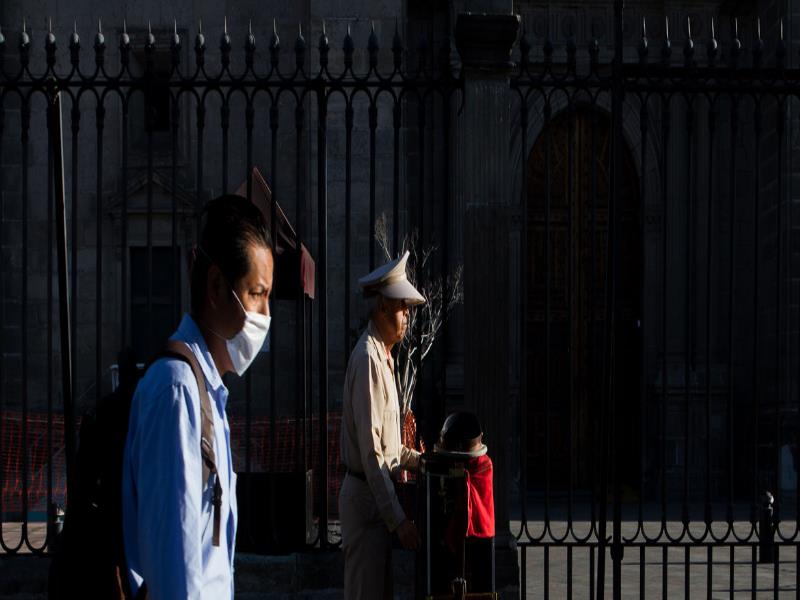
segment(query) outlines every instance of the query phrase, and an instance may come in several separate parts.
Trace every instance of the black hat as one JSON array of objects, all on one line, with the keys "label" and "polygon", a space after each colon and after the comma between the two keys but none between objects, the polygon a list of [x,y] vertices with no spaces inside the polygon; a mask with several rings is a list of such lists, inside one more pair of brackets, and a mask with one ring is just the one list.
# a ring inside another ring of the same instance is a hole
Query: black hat
[{"label": "black hat", "polygon": [[459,411],[448,415],[441,429],[439,439],[435,447],[435,452],[456,453],[468,456],[483,456],[487,450],[485,445],[481,443],[483,434],[480,422],[475,414],[465,411]]}]

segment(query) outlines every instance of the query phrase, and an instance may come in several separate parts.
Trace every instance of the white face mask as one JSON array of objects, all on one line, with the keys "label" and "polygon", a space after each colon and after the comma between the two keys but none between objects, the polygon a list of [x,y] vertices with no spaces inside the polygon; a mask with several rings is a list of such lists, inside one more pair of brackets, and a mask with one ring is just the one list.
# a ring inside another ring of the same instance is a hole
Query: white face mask
[{"label": "white face mask", "polygon": [[247,311],[234,291],[231,291],[245,314],[245,322],[243,328],[232,338],[226,341],[227,349],[235,371],[239,376],[243,375],[263,346],[271,324],[271,316],[252,311]]}]

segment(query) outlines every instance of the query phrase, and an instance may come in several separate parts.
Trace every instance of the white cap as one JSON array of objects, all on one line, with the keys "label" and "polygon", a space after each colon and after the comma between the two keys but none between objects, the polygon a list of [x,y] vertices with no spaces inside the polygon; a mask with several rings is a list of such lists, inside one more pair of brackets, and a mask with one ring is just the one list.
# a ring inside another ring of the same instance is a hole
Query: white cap
[{"label": "white cap", "polygon": [[409,306],[419,305],[425,303],[425,299],[420,293],[408,280],[406,272],[406,264],[410,253],[406,251],[403,256],[393,260],[378,268],[369,274],[359,279],[358,283],[363,289],[365,296],[379,294],[387,298],[405,300]]}]

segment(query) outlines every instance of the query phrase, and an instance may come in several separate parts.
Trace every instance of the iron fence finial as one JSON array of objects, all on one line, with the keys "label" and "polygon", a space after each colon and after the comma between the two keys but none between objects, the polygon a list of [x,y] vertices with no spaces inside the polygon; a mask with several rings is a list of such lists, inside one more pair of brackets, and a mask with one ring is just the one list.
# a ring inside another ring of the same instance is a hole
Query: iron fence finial
[{"label": "iron fence finial", "polygon": [[298,36],[295,42],[295,60],[296,68],[299,72],[303,69],[305,58],[306,43],[302,33],[302,25],[301,21],[298,21]]},{"label": "iron fence finial", "polygon": [[319,52],[319,57],[320,65],[323,69],[327,68],[328,63],[329,41],[327,36],[325,20],[323,18],[322,25],[322,29],[319,40],[318,44]]},{"label": "iron fence finial", "polygon": [[661,52],[662,62],[665,66],[668,66],[671,58],[672,50],[669,29],[669,17],[665,15],[665,39],[662,48]]},{"label": "iron fence finial", "polygon": [[377,66],[377,55],[379,50],[379,46],[377,38],[375,31],[375,25],[374,20],[371,23],[371,31],[368,40],[368,48],[370,69],[375,69]]},{"label": "iron fence finial", "polygon": [[733,20],[733,34],[734,36],[731,44],[730,57],[731,62],[731,66],[735,68],[738,64],[739,55],[742,49],[741,39],[739,39],[738,22],[738,18],[734,17]]},{"label": "iron fence finial", "polygon": [[245,46],[249,56],[252,58],[252,54],[256,47],[256,42],[255,37],[253,33],[252,26],[252,20],[251,17],[248,21],[248,35]]},{"label": "iron fence finial", "polygon": [[756,37],[752,53],[753,53],[753,67],[758,68],[761,66],[761,61],[764,47],[764,43],[761,34],[761,24],[760,17],[756,17]]},{"label": "iron fence finial", "polygon": [[649,41],[647,35],[647,29],[646,16],[643,16],[642,19],[641,34],[641,38],[638,50],[639,58],[642,65],[646,64],[649,50]]},{"label": "iron fence finial", "polygon": [[691,17],[687,15],[687,39],[684,48],[685,65],[688,69],[693,66],[694,44],[692,36]]},{"label": "iron fence finial", "polygon": [[102,25],[101,20],[102,19],[98,18],[98,29],[95,37],[94,46],[95,50],[97,53],[96,59],[101,60],[101,55],[105,47],[105,40],[104,36],[102,32]]},{"label": "iron fence finial", "polygon": [[779,21],[779,26],[780,36],[776,46],[775,54],[776,58],[776,64],[779,69],[783,69],[785,66],[785,58],[786,48],[784,38],[784,22],[782,17]]},{"label": "iron fence finial", "polygon": [[392,46],[392,51],[394,59],[394,67],[396,71],[400,70],[402,62],[403,44],[399,32],[399,26],[397,16],[395,19],[395,28]]},{"label": "iron fence finial", "polygon": [[708,42],[707,47],[707,55],[709,64],[712,66],[714,65],[718,48],[718,43],[715,36],[715,23],[713,15],[711,18],[711,36]]},{"label": "iron fence finial", "polygon": [[350,23],[348,23],[345,37],[343,41],[344,63],[346,71],[352,68],[353,60],[354,45],[353,40],[351,34]]}]

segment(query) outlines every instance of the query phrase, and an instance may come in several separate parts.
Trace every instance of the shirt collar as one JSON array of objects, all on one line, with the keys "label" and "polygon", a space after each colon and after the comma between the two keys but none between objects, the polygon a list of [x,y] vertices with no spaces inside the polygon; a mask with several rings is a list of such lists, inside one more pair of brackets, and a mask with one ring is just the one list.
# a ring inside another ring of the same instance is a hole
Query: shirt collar
[{"label": "shirt collar", "polygon": [[375,345],[379,354],[382,359],[386,359],[391,367],[394,368],[394,361],[392,355],[386,351],[386,347],[376,325],[371,318],[368,325],[368,334]]},{"label": "shirt collar", "polygon": [[227,392],[220,374],[215,364],[202,334],[194,319],[187,312],[184,316],[177,330],[171,339],[182,341],[188,345],[197,358],[208,385],[216,392],[222,388]]}]

